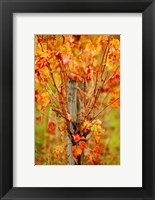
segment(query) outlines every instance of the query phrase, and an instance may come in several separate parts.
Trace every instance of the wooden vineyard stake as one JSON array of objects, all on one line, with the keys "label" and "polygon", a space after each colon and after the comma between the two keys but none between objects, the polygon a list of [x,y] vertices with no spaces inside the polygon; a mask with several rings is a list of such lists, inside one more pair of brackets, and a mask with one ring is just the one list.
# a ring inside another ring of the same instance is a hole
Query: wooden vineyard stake
[{"label": "wooden vineyard stake", "polygon": [[[70,114],[72,117],[72,123],[70,123],[70,129],[71,133],[75,133],[76,131],[76,126],[73,125],[76,125],[77,121],[77,104],[76,87],[76,81],[74,80],[69,80],[68,83],[68,110]],[[75,164],[74,159],[72,153],[72,143],[71,138],[72,137],[68,136],[68,151],[69,165],[73,165]]]}]

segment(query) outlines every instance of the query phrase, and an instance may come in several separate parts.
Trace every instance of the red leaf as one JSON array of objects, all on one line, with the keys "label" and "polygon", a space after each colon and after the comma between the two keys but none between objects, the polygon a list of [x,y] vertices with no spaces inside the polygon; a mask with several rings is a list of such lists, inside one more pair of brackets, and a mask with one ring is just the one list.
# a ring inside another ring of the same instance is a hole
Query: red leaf
[{"label": "red leaf", "polygon": [[54,122],[49,122],[47,128],[47,132],[50,133],[54,131],[55,130],[55,126]]},{"label": "red leaf", "polygon": [[85,130],[85,131],[87,134],[91,132],[91,129],[87,127]]},{"label": "red leaf", "polygon": [[75,142],[77,142],[82,138],[78,135],[80,134],[75,133],[71,135],[73,136]]},{"label": "red leaf", "polygon": [[42,117],[41,116],[37,116],[39,117],[36,117],[36,120],[41,122],[42,121]]},{"label": "red leaf", "polygon": [[60,51],[57,55],[56,53],[56,57],[57,59],[61,59],[62,57],[62,53]]},{"label": "red leaf", "polygon": [[40,99],[40,95],[38,91],[36,89],[35,94],[35,102],[37,103]]},{"label": "red leaf", "polygon": [[62,54],[64,53],[58,52],[60,53],[56,54],[56,58],[62,60],[63,65],[67,65],[70,60],[70,57],[69,56]]},{"label": "red leaf", "polygon": [[55,126],[56,125],[52,122],[49,122],[48,127],[52,130],[54,130]]},{"label": "red leaf", "polygon": [[91,80],[91,66],[89,66],[87,67],[86,80]]}]

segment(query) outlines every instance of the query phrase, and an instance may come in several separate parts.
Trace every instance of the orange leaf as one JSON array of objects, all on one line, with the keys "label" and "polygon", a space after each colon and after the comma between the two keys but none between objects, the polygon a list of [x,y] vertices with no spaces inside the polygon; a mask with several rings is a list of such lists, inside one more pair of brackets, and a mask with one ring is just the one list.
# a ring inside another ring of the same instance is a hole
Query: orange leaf
[{"label": "orange leaf", "polygon": [[67,114],[67,118],[70,122],[72,120],[72,116],[68,113]]},{"label": "orange leaf", "polygon": [[113,97],[110,101],[110,107],[113,108],[119,108],[120,106],[120,99],[116,99],[116,101]]},{"label": "orange leaf", "polygon": [[83,153],[82,152],[82,151],[80,147],[78,146],[72,146],[72,151],[73,155],[75,158]]},{"label": "orange leaf", "polygon": [[115,74],[112,78],[109,79],[109,83],[111,86],[114,85],[118,84],[120,81],[120,75],[119,74]]},{"label": "orange leaf", "polygon": [[39,68],[43,68],[43,67],[48,65],[48,63],[46,59],[45,58],[41,58],[36,62],[38,63],[36,63]]},{"label": "orange leaf", "polygon": [[97,161],[99,156],[97,155],[99,154],[95,153],[94,152],[93,159],[95,165]]},{"label": "orange leaf", "polygon": [[101,147],[97,146],[96,145],[93,149],[94,153],[98,154],[102,154],[102,150]]},{"label": "orange leaf", "polygon": [[51,102],[48,92],[45,92],[41,94],[40,97],[40,105],[38,105],[38,109],[41,110],[45,109],[48,104],[51,103]]},{"label": "orange leaf", "polygon": [[81,149],[82,150],[86,148],[86,143],[84,141],[80,141],[79,144],[79,146]]}]

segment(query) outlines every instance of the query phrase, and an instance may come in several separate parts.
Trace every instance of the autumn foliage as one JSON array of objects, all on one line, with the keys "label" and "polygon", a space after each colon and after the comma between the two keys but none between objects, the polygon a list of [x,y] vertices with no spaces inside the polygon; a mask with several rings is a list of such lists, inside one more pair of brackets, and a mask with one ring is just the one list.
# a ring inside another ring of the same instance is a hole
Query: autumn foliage
[{"label": "autumn foliage", "polygon": [[[119,164],[119,140],[120,88],[120,39],[118,35],[35,35],[35,140],[35,150],[36,154],[35,163],[42,165],[50,165],[55,164],[66,165],[70,163],[71,156],[75,165],[94,165]],[[69,96],[69,91],[74,83],[76,105],[72,108],[72,97]],[[71,153],[68,149],[71,148]]]}]

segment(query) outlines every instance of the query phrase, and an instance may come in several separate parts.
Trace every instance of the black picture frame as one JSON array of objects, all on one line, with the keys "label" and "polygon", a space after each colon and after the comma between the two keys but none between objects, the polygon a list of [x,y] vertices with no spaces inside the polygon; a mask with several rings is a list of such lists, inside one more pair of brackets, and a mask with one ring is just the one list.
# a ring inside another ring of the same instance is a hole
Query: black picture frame
[{"label": "black picture frame", "polygon": [[[155,129],[154,124],[155,116],[154,118],[155,110],[155,92],[154,88],[155,84],[155,50],[154,52],[155,44],[155,4],[154,0],[84,0],[86,1],[78,0],[73,1],[69,0],[0,0],[0,195],[1,199],[24,199],[51,199],[64,200],[71,199],[82,200],[87,198],[92,199],[107,199],[111,200],[126,199],[141,199],[155,200],[155,135],[154,131]],[[110,13],[142,13],[142,33],[143,37],[142,41],[143,57],[142,63],[143,95],[142,94],[143,102],[142,111],[143,115],[142,117],[143,153],[143,187],[129,188],[101,188],[39,188],[17,188],[13,187],[13,13],[50,13],[52,12],[67,12],[71,13],[74,12],[97,13],[101,12]]]}]

